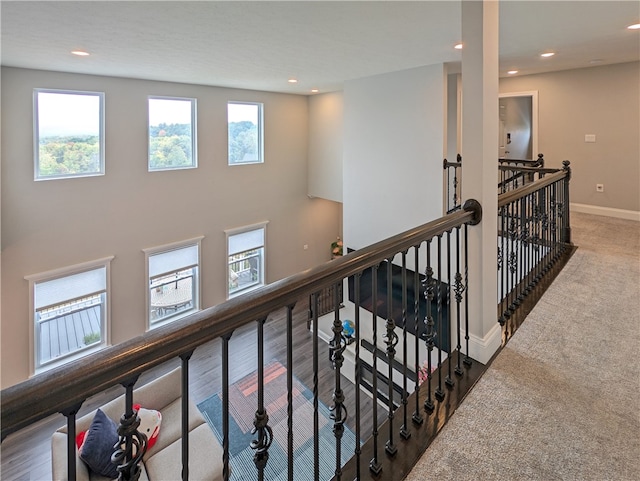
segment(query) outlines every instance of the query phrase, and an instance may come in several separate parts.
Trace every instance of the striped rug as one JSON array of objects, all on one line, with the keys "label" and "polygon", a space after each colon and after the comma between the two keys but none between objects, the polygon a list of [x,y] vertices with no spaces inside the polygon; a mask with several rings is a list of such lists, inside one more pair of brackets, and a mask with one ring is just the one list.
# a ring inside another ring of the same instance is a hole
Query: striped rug
[{"label": "striped rug", "polygon": [[[257,373],[255,372],[231,385],[229,391],[230,459],[231,479],[251,481],[259,478],[253,459],[255,451],[249,445],[258,436],[251,434],[255,412],[257,408]],[[264,480],[286,481],[288,476],[287,463],[287,390],[286,367],[276,360],[264,367],[264,403],[269,419],[269,425],[273,431],[274,439],[269,451],[269,458],[264,473]],[[313,434],[314,416],[312,392],[294,376],[293,381],[293,437],[294,481],[314,480],[314,443]],[[319,402],[318,412],[319,428],[319,456],[320,480],[330,480],[335,473],[336,441],[333,432],[333,422],[330,418],[327,406]],[[198,407],[219,440],[222,444],[222,411],[221,392],[199,403]],[[345,426],[342,442],[341,460],[343,465],[353,454],[355,447],[355,434]]]}]

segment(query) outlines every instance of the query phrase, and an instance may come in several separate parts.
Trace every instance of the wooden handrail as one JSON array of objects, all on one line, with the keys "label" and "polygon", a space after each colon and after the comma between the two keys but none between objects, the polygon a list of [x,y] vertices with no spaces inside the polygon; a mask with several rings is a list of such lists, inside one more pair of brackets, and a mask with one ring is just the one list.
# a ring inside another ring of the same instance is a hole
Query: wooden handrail
[{"label": "wooden handrail", "polygon": [[37,375],[26,381],[2,390],[1,433],[2,438],[42,419],[72,406],[81,404],[87,398],[115,385],[130,381],[149,369],[190,351],[211,340],[231,333],[240,326],[264,318],[277,309],[294,304],[305,296],[362,271],[413,247],[464,224],[478,224],[482,218],[482,209],[478,202],[469,199],[461,210],[346,255],[263,287],[213,307],[208,308],[124,342],[78,360]]},{"label": "wooden handrail", "polygon": [[553,173],[526,185],[510,191],[498,195],[498,209],[512,202],[528,195],[553,183],[570,176],[570,172],[567,168]]}]

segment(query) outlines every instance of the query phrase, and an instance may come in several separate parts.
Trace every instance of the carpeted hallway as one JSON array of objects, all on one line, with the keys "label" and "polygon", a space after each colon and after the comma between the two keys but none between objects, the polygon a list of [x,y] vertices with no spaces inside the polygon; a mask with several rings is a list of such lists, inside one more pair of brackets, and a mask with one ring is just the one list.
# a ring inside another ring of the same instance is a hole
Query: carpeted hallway
[{"label": "carpeted hallway", "polygon": [[555,480],[632,481],[640,478],[640,222],[572,212],[573,242],[579,247],[572,258],[480,380],[408,476],[407,480]]}]

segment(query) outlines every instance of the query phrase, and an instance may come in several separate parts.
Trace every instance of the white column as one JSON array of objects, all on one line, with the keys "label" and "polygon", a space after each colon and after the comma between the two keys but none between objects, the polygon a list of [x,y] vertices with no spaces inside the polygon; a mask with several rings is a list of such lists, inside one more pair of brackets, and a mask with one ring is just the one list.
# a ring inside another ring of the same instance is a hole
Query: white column
[{"label": "white column", "polygon": [[498,156],[498,83],[499,17],[498,0],[462,1],[462,166],[462,189],[463,201],[472,198],[480,201],[483,211],[482,223],[469,229],[469,314],[470,356],[482,362],[488,361],[500,344],[501,332],[497,319],[497,208]]}]

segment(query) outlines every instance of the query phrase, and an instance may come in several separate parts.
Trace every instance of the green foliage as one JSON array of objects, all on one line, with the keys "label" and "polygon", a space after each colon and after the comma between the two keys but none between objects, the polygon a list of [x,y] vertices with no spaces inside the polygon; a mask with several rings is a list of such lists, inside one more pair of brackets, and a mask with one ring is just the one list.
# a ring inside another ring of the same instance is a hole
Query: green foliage
[{"label": "green foliage", "polygon": [[101,338],[101,334],[97,332],[93,332],[84,336],[83,341],[85,345],[89,345],[98,342]]},{"label": "green foliage", "polygon": [[236,163],[251,160],[258,160],[258,137],[257,126],[253,123],[249,121],[242,121],[240,122],[231,122],[228,127],[229,131],[228,147],[229,163]]},{"label": "green foliage", "polygon": [[149,164],[152,169],[157,169],[187,167],[193,165],[191,130],[190,124],[170,124],[162,123],[158,125],[149,127]]},{"label": "green foliage", "polygon": [[41,138],[39,142],[39,175],[43,177],[50,176],[69,175],[90,174],[100,172],[100,146],[99,137],[94,135],[86,136],[58,136]]}]

